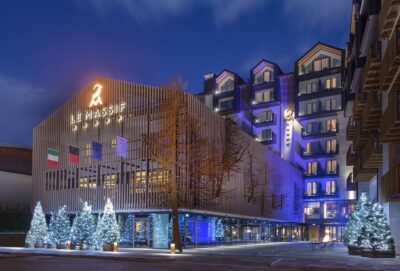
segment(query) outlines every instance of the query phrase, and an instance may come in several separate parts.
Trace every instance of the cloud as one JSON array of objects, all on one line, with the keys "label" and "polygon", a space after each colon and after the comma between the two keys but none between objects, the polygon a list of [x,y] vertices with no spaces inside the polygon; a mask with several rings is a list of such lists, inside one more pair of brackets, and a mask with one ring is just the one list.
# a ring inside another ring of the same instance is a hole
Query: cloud
[{"label": "cloud", "polygon": [[51,92],[39,87],[34,86],[30,83],[5,76],[0,73],[0,100],[3,101],[2,106],[2,110],[3,114],[0,114],[0,138],[0,143],[21,144],[31,145],[32,131],[33,127],[37,125],[42,120],[61,103],[62,99],[61,95],[56,92]]},{"label": "cloud", "polygon": [[[154,22],[160,23],[166,18],[175,16],[188,14],[198,7],[205,7],[211,10],[213,19],[217,27],[220,27],[234,22],[244,15],[253,10],[256,10],[267,3],[267,0],[133,0],[90,0],[89,3],[97,13],[104,17],[108,15],[106,14],[114,9],[119,9],[125,11],[133,20],[142,25],[147,25]],[[80,7],[84,6],[82,0],[75,0],[75,3]]]},{"label": "cloud", "polygon": [[301,0],[303,1],[295,0],[284,0],[283,5],[283,10],[285,17],[295,24],[298,28],[311,30],[316,28],[328,30],[329,29],[338,27],[343,25],[343,21],[349,21],[351,14],[351,0]]}]

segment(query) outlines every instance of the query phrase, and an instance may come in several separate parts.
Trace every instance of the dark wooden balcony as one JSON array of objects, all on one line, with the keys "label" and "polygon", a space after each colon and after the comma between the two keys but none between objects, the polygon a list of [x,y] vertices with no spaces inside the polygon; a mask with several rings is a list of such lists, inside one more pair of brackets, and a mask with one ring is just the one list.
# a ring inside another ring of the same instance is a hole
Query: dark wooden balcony
[{"label": "dark wooden balcony", "polygon": [[352,117],[349,117],[348,124],[347,122],[346,135],[346,140],[351,141],[349,140],[353,140],[355,132],[356,125]]},{"label": "dark wooden balcony", "polygon": [[362,151],[365,145],[368,135],[369,132],[362,129],[362,125],[359,123],[356,124],[355,133],[353,139],[353,150],[356,151]]},{"label": "dark wooden balcony", "polygon": [[380,47],[378,42],[374,42],[371,46],[367,56],[366,61],[364,68],[363,75],[363,90],[366,91],[378,90],[379,88],[379,69],[381,61],[380,54]]},{"label": "dark wooden balcony", "polygon": [[363,112],[363,118],[362,125],[364,130],[378,129],[380,125],[381,117],[382,113],[382,109],[381,94],[376,91],[371,91],[368,95],[367,101]]},{"label": "dark wooden balcony", "polygon": [[388,38],[393,29],[400,6],[400,1],[398,0],[386,0],[382,2],[381,10],[379,16],[379,34],[381,38],[381,39]]},{"label": "dark wooden balcony", "polygon": [[361,158],[363,162],[362,166],[364,167],[362,168],[379,168],[382,166],[383,160],[382,145],[380,142],[378,135],[375,133],[370,133],[368,136],[365,146],[362,152],[361,153]]},{"label": "dark wooden balcony", "polygon": [[361,159],[357,159],[354,167],[353,168],[353,177],[355,182],[358,182],[369,181],[374,177],[376,173],[376,169],[364,168],[362,166],[362,156]]},{"label": "dark wooden balcony", "polygon": [[354,166],[355,164],[356,158],[356,154],[353,150],[353,149],[352,145],[350,145],[346,154],[346,162],[347,166]]},{"label": "dark wooden balcony", "polygon": [[399,35],[400,30],[399,25],[396,25],[396,30],[393,34],[388,41],[387,48],[383,56],[382,61],[379,72],[380,80],[380,88],[382,91],[386,91],[397,88],[400,84],[398,79],[394,81],[398,68],[400,65],[400,44],[398,44],[397,39]]},{"label": "dark wooden balcony", "polygon": [[382,176],[381,183],[381,197],[382,201],[400,200],[400,166],[398,163],[397,165],[389,170],[386,174]]},{"label": "dark wooden balcony", "polygon": [[368,94],[363,92],[362,92],[355,94],[355,97],[353,105],[353,119],[356,120],[361,120],[363,111],[364,108],[367,100]]},{"label": "dark wooden balcony", "polygon": [[380,126],[381,140],[383,143],[387,143],[398,142],[400,141],[400,106],[399,108],[400,102],[400,91],[394,91],[389,94],[387,107],[382,117]]}]

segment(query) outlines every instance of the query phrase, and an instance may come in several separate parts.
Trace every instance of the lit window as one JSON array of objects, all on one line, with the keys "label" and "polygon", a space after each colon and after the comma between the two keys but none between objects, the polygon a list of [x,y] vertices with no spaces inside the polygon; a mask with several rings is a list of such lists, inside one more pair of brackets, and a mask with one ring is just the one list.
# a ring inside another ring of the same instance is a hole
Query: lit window
[{"label": "lit window", "polygon": [[326,120],[326,130],[329,132],[336,132],[337,130],[337,123],[336,119],[332,119],[330,120]]},{"label": "lit window", "polygon": [[336,174],[337,172],[337,161],[335,160],[328,160],[326,166],[327,175],[328,174]]},{"label": "lit window", "polygon": [[318,183],[316,182],[309,182],[308,184],[307,182],[307,186],[306,190],[307,188],[306,194],[310,196],[315,195],[318,193]]},{"label": "lit window", "polygon": [[335,139],[331,139],[326,141],[326,153],[336,153],[337,151],[337,140]]},{"label": "lit window", "polygon": [[329,195],[334,195],[336,192],[336,181],[334,180],[328,180],[330,181],[326,181],[326,194]]},{"label": "lit window", "polygon": [[273,89],[266,89],[268,90],[257,91],[255,94],[255,99],[256,103],[262,103],[269,102],[274,100],[273,93]]},{"label": "lit window", "polygon": [[317,175],[318,171],[318,162],[314,161],[315,162],[308,162],[307,165],[307,175]]}]

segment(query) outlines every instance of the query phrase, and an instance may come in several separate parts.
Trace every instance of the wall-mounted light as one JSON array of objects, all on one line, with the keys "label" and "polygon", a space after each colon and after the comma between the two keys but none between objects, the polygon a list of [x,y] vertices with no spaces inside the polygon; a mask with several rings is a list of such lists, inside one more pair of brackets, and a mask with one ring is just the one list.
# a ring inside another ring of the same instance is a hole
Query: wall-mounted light
[{"label": "wall-mounted light", "polygon": [[257,103],[254,99],[251,103],[254,105],[257,104]]},{"label": "wall-mounted light", "polygon": [[214,109],[215,112],[219,112],[220,109],[217,107]]}]

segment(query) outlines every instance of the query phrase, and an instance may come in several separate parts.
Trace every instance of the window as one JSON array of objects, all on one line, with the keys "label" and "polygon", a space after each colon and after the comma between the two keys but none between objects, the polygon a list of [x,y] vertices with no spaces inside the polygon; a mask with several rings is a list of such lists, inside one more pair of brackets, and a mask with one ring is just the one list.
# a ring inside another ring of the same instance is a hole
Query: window
[{"label": "window", "polygon": [[307,103],[307,114],[317,113],[318,111],[318,103],[317,101],[315,102]]},{"label": "window", "polygon": [[336,181],[334,180],[328,180],[330,181],[326,181],[326,194],[328,195],[332,195],[336,193]]},{"label": "window", "polygon": [[320,123],[318,122],[309,122],[308,124],[307,122],[306,129],[306,133],[309,134],[318,134],[320,131]]},{"label": "window", "polygon": [[267,70],[263,72],[256,75],[255,81],[255,85],[261,84],[266,82],[270,82],[274,81],[274,73],[271,71]]},{"label": "window", "polygon": [[221,93],[222,92],[230,91],[234,90],[234,80],[232,79],[227,79],[225,83],[221,85],[219,89]]},{"label": "window", "polygon": [[327,174],[336,174],[337,172],[337,161],[335,160],[328,160],[326,164],[326,170]]},{"label": "window", "polygon": [[319,152],[319,142],[309,142],[306,144],[306,148],[304,154],[304,155],[308,155],[315,154]]},{"label": "window", "polygon": [[306,190],[307,188],[306,193],[309,197],[310,196],[316,195],[318,192],[318,183],[316,182],[308,182],[307,185]]},{"label": "window", "polygon": [[327,111],[336,110],[337,108],[337,103],[336,99],[328,99],[330,100],[326,100],[325,103],[325,110]]},{"label": "window", "polygon": [[327,219],[332,219],[337,217],[339,212],[337,203],[325,203],[325,211],[324,218]]},{"label": "window", "polygon": [[336,79],[334,76],[333,78],[327,79],[325,82],[325,88],[328,89],[335,88],[337,87],[336,83]]},{"label": "window", "polygon": [[330,120],[326,120],[326,131],[329,132],[337,132],[337,123],[336,119],[332,119]]},{"label": "window", "polygon": [[273,122],[274,120],[274,115],[272,111],[268,110],[266,111],[264,111],[259,114],[258,119],[257,117],[258,122]]},{"label": "window", "polygon": [[326,153],[336,153],[337,151],[337,140],[335,139],[331,139],[326,141]]},{"label": "window", "polygon": [[262,130],[262,135],[261,133],[262,141],[269,141],[273,139],[273,134],[271,129],[266,129]]},{"label": "window", "polygon": [[305,93],[308,94],[314,93],[317,92],[318,88],[317,82],[310,82],[306,84],[306,89]]},{"label": "window", "polygon": [[235,105],[234,102],[234,97],[227,97],[229,98],[224,98],[219,100],[219,107],[218,105],[219,110],[222,110],[233,109]]},{"label": "window", "polygon": [[307,218],[310,219],[319,219],[320,217],[320,203],[318,202],[306,202],[305,205],[304,212]]},{"label": "window", "polygon": [[307,175],[317,175],[318,173],[318,162],[314,161],[315,162],[308,162],[307,165]]},{"label": "window", "polygon": [[103,175],[103,187],[106,188],[112,188],[116,186],[117,184],[117,176],[114,174],[110,175]]},{"label": "window", "polygon": [[329,64],[330,60],[328,57],[323,57],[325,58],[319,58],[321,59],[314,60],[313,64],[314,72],[323,70],[324,69],[329,68]]},{"label": "window", "polygon": [[273,89],[267,89],[269,90],[257,91],[255,94],[255,99],[256,103],[262,103],[269,102],[274,100],[273,93]]}]

